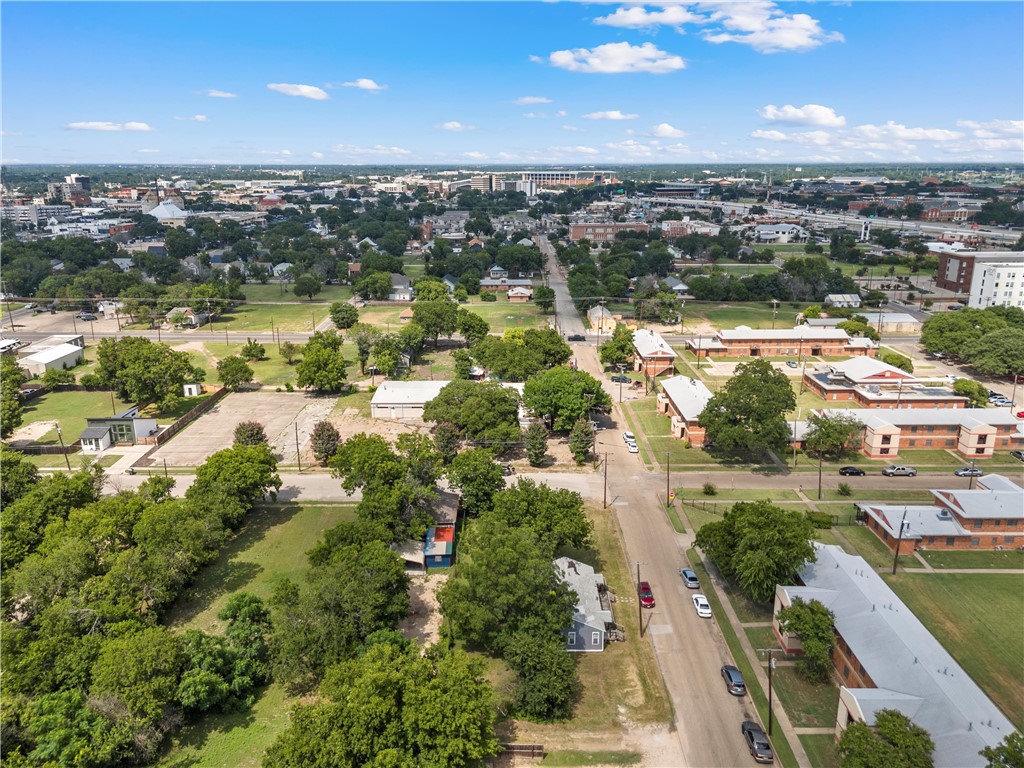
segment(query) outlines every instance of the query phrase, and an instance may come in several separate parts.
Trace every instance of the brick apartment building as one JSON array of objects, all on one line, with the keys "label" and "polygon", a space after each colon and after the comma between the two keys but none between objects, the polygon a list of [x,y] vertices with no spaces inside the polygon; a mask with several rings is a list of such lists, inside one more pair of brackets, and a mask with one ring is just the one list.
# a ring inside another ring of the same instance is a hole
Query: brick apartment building
[{"label": "brick apartment building", "polygon": [[950,389],[944,386],[930,384],[898,368],[871,357],[856,357],[840,363],[817,365],[803,372],[803,385],[828,402],[851,401],[864,408],[965,408],[969,399],[956,394]]},{"label": "brick apartment building", "polygon": [[713,393],[700,381],[680,375],[662,381],[662,389],[657,396],[657,412],[669,416],[671,422],[670,433],[674,438],[688,441],[692,447],[698,448],[704,445],[705,431],[697,422]]},{"label": "brick apartment building", "polygon": [[640,329],[633,332],[634,362],[633,371],[642,372],[647,376],[655,377],[662,374],[675,372],[674,362],[677,354],[665,340],[658,333],[645,329]]},{"label": "brick apartment building", "polygon": [[938,288],[958,293],[970,294],[976,268],[980,265],[990,263],[1019,262],[1024,263],[1024,256],[1020,252],[1006,251],[992,251],[980,252],[976,251],[958,252],[939,252],[939,263],[936,275],[936,284]]},{"label": "brick apartment building", "polygon": [[574,243],[584,238],[593,243],[603,243],[615,241],[617,233],[632,231],[645,233],[649,231],[649,224],[641,222],[584,222],[570,224],[570,238]]},{"label": "brick apartment building", "polygon": [[833,328],[817,328],[803,325],[790,329],[765,330],[741,326],[731,330],[722,330],[709,337],[700,337],[687,341],[688,346],[695,354],[705,357],[792,357],[797,358],[805,356],[876,356],[878,346],[868,338],[852,337],[844,330]]}]

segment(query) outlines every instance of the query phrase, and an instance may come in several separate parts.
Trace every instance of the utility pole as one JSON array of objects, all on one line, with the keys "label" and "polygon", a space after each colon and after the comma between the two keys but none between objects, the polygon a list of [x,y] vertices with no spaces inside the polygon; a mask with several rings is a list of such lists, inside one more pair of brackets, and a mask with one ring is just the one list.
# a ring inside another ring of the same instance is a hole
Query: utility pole
[{"label": "utility pole", "polygon": [[609,454],[605,451],[604,458],[604,482],[603,505],[603,509],[607,509],[608,504],[607,497],[608,486],[607,482],[608,478],[608,460]]},{"label": "utility pole", "polygon": [[[973,473],[969,481],[969,486],[968,490],[973,490],[975,479]],[[972,470],[976,468],[976,460],[972,459],[971,462],[971,466]]]},{"label": "utility pole", "polygon": [[58,436],[66,463],[68,471],[71,472],[71,467],[70,463],[63,440],[62,435],[62,429],[59,427],[57,427],[57,432]]},{"label": "utility pole", "polygon": [[617,366],[620,375],[619,386],[619,403],[622,404],[622,378],[624,374],[624,370],[625,364],[619,363]]},{"label": "utility pole", "polygon": [[666,505],[669,505],[670,489],[670,452],[666,452]]},{"label": "utility pole", "polygon": [[636,561],[637,577],[637,604],[638,606],[639,634],[642,639],[644,633],[643,610],[639,597],[639,593],[641,580],[640,573],[640,562]]},{"label": "utility pole", "polygon": [[905,505],[903,516],[901,520],[899,534],[892,567],[892,575],[896,574],[898,560],[902,539],[906,525],[907,508]]},{"label": "utility pole", "polygon": [[822,472],[823,450],[819,447],[818,454],[818,492],[817,497],[819,501],[822,499]]},{"label": "utility pole", "polygon": [[773,648],[764,648],[756,651],[768,654],[768,681],[769,685],[768,698],[768,735],[772,735],[773,721],[773,688],[772,679],[773,671],[776,665],[774,653],[777,649]]},{"label": "utility pole", "polygon": [[797,423],[802,409],[798,407],[793,422],[793,455],[794,469],[797,465],[798,459],[798,448],[799,442],[797,432]]},{"label": "utility pole", "polygon": [[294,425],[295,433],[295,438],[297,457],[298,471],[301,475],[302,470],[301,465],[301,458],[300,451],[298,430],[298,426],[297,421]]}]

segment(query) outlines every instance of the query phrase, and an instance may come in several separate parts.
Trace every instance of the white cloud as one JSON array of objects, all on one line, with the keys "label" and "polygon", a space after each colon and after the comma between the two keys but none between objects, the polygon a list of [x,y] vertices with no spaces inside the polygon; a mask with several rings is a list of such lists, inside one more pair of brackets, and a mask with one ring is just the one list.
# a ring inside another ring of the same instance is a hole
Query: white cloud
[{"label": "white cloud", "polygon": [[311,155],[314,159],[323,159],[324,157],[324,153],[317,151],[315,151],[311,153]]},{"label": "white cloud", "polygon": [[292,156],[292,152],[286,148],[281,150],[260,150],[257,154],[264,155],[285,158]]},{"label": "white cloud", "polygon": [[413,154],[410,150],[398,147],[381,145],[380,144],[369,147],[363,147],[345,144],[338,144],[331,148],[333,152],[343,155],[355,157],[361,156],[376,157],[374,158],[387,156],[400,157],[404,157]]},{"label": "white cloud", "polygon": [[667,123],[662,123],[653,127],[651,131],[653,135],[662,138],[684,138],[687,134],[683,131],[678,129]]},{"label": "white cloud", "polygon": [[594,19],[595,24],[604,25],[621,28],[636,29],[655,27],[660,25],[680,27],[686,24],[700,24],[706,22],[706,17],[695,14],[681,5],[664,6],[658,10],[650,11],[641,6],[623,7],[618,8],[612,15]]},{"label": "white cloud", "polygon": [[911,128],[893,121],[889,121],[883,125],[864,124],[853,128],[853,135],[874,141],[883,142],[887,140],[908,141],[917,140],[936,141],[941,142],[954,140],[962,137],[963,133],[937,128]]},{"label": "white cloud", "polygon": [[828,127],[843,127],[846,123],[846,118],[837,114],[833,108],[815,104],[807,104],[802,107],[797,107],[788,104],[780,107],[770,104],[764,107],[760,112],[761,117],[767,120],[795,124]]},{"label": "white cloud", "polygon": [[523,96],[516,99],[513,103],[519,105],[546,104],[551,103],[551,99],[546,97],[536,96]]},{"label": "white cloud", "polygon": [[316,86],[301,84],[275,83],[269,83],[266,87],[270,90],[291,96],[301,97],[316,100],[325,100],[329,99],[329,95],[322,89]]},{"label": "white cloud", "polygon": [[659,147],[658,142],[652,142],[642,143],[632,139],[620,142],[606,143],[604,146],[610,149],[622,152],[629,157],[640,158],[648,158],[653,156]]},{"label": "white cloud", "polygon": [[136,150],[137,153],[150,154],[154,154],[162,152],[160,149],[150,148],[143,148]]},{"label": "white cloud", "polygon": [[546,117],[544,113],[527,112],[529,113],[524,113],[523,117],[527,119],[541,119]]},{"label": "white cloud", "polygon": [[638,118],[639,114],[625,114],[618,110],[613,110],[609,111],[601,111],[584,114],[582,118],[593,120],[630,120]]},{"label": "white cloud", "polygon": [[131,121],[123,123],[118,123],[103,121],[82,121],[69,123],[66,127],[71,130],[99,131],[106,132],[118,132],[122,131],[135,132],[149,132],[154,130],[148,123]]},{"label": "white cloud", "polygon": [[[603,44],[592,49],[582,48],[555,51],[549,55],[548,62],[553,66],[575,72],[607,74],[644,72],[656,74],[663,74],[684,69],[686,64],[682,57],[668,53],[659,49],[652,43],[644,43],[638,46],[631,45],[627,42]],[[531,57],[531,60],[544,61],[538,57]]]},{"label": "white cloud", "polygon": [[377,83],[373,80],[368,78],[357,78],[356,80],[342,83],[342,87],[353,88],[376,92],[385,90],[388,85],[382,85]]},{"label": "white cloud", "polygon": [[765,130],[760,129],[753,131],[750,135],[752,138],[773,141],[785,141],[789,140],[789,136],[782,132],[775,130]]},{"label": "white cloud", "polygon": [[732,42],[748,45],[760,53],[808,50],[827,43],[845,41],[841,33],[823,31],[819,21],[806,14],[788,14],[780,10],[773,0],[750,0],[743,2],[701,2],[698,7],[711,11],[707,21],[718,26],[707,29],[703,34],[704,40],[716,44]]},{"label": "white cloud", "polygon": [[983,122],[964,120],[956,122],[958,127],[969,129],[975,138],[984,139],[996,139],[1002,137],[1020,137],[1024,132],[1024,121],[1018,120],[995,120]]},{"label": "white cloud", "polygon": [[216,89],[205,89],[196,93],[204,94],[209,97],[216,98],[233,99],[238,97],[237,94]]},{"label": "white cloud", "polygon": [[569,124],[565,124],[561,126],[562,130],[573,132],[579,132],[583,130],[580,128]]},{"label": "white cloud", "polygon": [[564,110],[560,110],[555,113],[555,117],[559,118],[563,118],[566,117],[568,113]]},{"label": "white cloud", "polygon": [[464,124],[458,121],[448,121],[441,124],[439,127],[443,130],[454,132],[458,132],[471,131],[476,129],[476,126]]},{"label": "white cloud", "polygon": [[485,153],[477,151],[462,152],[462,156],[469,159],[480,160],[486,160],[488,156]]},{"label": "white cloud", "polygon": [[204,115],[200,115],[196,114],[198,115],[180,117],[182,116],[175,116],[173,120],[181,121],[185,121],[206,122],[208,118]]}]

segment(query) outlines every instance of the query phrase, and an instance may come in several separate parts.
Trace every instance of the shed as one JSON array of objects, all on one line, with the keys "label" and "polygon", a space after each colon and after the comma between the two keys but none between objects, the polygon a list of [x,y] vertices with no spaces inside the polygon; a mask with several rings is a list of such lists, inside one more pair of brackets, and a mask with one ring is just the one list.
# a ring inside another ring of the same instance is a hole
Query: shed
[{"label": "shed", "polygon": [[111,444],[110,428],[103,426],[93,426],[85,428],[80,437],[81,449],[83,453],[97,453],[108,448]]},{"label": "shed", "polygon": [[201,395],[203,391],[202,383],[187,383],[183,385],[183,396],[188,397],[193,397]]},{"label": "shed", "polygon": [[64,343],[37,352],[21,359],[18,364],[35,376],[40,376],[48,370],[66,370],[74,367],[84,360],[84,349],[74,344]]}]

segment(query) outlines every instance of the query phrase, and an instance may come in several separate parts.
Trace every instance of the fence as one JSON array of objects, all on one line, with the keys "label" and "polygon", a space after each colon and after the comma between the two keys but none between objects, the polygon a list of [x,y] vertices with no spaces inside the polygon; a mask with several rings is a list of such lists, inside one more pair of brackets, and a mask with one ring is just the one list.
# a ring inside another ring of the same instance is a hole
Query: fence
[{"label": "fence", "polygon": [[505,743],[500,745],[502,751],[519,756],[534,758],[543,758],[545,755],[543,745],[537,744],[525,744]]},{"label": "fence", "polygon": [[142,444],[154,444],[159,447],[202,415],[208,411],[229,393],[228,388],[222,388],[182,416],[171,425],[153,438],[138,441]]},{"label": "fence", "polygon": [[34,443],[22,445],[18,444],[12,444],[13,448],[22,453],[30,455],[41,455],[68,454],[76,452],[81,449],[81,443],[79,439],[63,447],[59,445],[55,446]]}]

